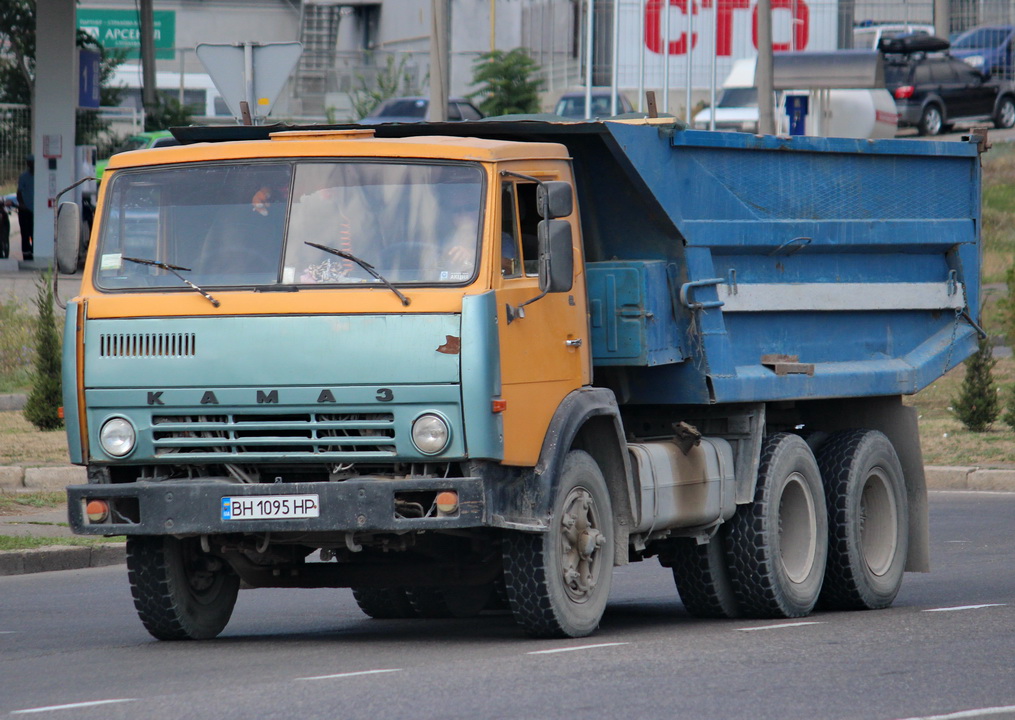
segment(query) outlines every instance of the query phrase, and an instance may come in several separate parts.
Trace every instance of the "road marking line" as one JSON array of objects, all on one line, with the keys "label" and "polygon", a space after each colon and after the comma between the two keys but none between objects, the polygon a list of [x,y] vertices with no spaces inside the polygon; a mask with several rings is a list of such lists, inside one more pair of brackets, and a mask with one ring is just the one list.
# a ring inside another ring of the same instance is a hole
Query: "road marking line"
[{"label": "road marking line", "polygon": [[738,631],[743,632],[751,632],[765,630],[779,629],[804,626],[810,625],[825,624],[820,621],[802,621],[804,622],[786,623],[746,628],[738,628]]},{"label": "road marking line", "polygon": [[124,699],[112,699],[66,704],[27,709],[13,711],[9,714],[27,714],[90,707],[119,703],[133,702],[135,699],[129,698]]},{"label": "road marking line", "polygon": [[315,680],[334,679],[361,676],[398,672],[402,669],[379,669],[373,670],[351,672],[317,676],[295,678],[299,680]]},{"label": "road marking line", "polygon": [[0,631],[0,634],[15,634],[19,631]]},{"label": "road marking line", "polygon": [[991,603],[987,604],[983,604],[963,606],[950,607],[927,609],[923,610],[923,612],[945,612],[969,610],[1005,606],[1008,604],[1002,603]]},{"label": "road marking line", "polygon": [[604,643],[572,647],[551,649],[549,650],[533,651],[526,654],[533,655],[552,654],[569,652],[592,649],[599,648],[620,646],[630,644],[627,642],[615,642],[611,643]]},{"label": "road marking line", "polygon": [[1006,706],[1002,707],[997,707],[974,709],[956,712],[949,714],[929,716],[924,716],[909,718],[904,720],[958,720],[964,718],[969,718],[982,717],[990,715],[999,715],[1015,711],[1015,706]]}]

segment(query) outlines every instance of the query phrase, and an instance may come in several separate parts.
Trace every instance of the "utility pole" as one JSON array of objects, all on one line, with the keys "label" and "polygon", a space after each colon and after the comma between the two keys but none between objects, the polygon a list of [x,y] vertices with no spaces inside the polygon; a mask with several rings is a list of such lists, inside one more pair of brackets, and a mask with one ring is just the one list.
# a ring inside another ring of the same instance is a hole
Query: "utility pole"
[{"label": "utility pole", "polygon": [[771,0],[758,0],[757,8],[758,40],[758,53],[755,77],[755,83],[758,93],[759,124],[758,132],[762,134],[775,134],[774,113],[772,38]]},{"label": "utility pole", "polygon": [[496,49],[496,39],[495,35],[496,21],[496,0],[490,0],[490,52],[493,53]]},{"label": "utility pole", "polygon": [[146,113],[152,113],[157,107],[158,102],[156,80],[154,37],[154,21],[153,0],[139,0],[140,18],[140,30],[142,77],[142,102]]},{"label": "utility pole", "polygon": [[934,10],[934,20],[935,34],[939,37],[947,39],[950,33],[950,21],[951,17],[950,6],[950,0],[934,0],[933,8]]},{"label": "utility pole", "polygon": [[448,0],[431,0],[430,75],[430,88],[429,121],[434,122],[447,121],[449,71],[448,34]]}]

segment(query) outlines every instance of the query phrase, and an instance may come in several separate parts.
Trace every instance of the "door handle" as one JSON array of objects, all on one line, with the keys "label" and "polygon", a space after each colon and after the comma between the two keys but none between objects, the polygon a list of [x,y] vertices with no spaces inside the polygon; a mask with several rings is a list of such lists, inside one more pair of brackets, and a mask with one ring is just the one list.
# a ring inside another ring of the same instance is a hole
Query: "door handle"
[{"label": "door handle", "polygon": [[571,339],[565,341],[565,345],[569,347],[577,348],[582,346],[583,342],[581,338]]}]

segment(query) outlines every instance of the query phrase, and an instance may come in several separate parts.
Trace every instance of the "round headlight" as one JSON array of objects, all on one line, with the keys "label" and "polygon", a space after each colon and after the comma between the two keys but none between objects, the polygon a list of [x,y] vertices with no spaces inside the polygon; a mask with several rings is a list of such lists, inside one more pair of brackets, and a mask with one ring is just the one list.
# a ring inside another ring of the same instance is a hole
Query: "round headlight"
[{"label": "round headlight", "polygon": [[100,430],[99,437],[100,443],[104,451],[108,454],[115,457],[122,457],[130,453],[134,448],[136,437],[134,428],[126,419],[119,417],[114,417],[105,422]]},{"label": "round headlight", "polygon": [[447,422],[440,416],[433,414],[424,414],[415,420],[412,427],[412,441],[416,448],[421,452],[428,455],[434,455],[444,450],[448,444],[450,436],[450,432]]}]

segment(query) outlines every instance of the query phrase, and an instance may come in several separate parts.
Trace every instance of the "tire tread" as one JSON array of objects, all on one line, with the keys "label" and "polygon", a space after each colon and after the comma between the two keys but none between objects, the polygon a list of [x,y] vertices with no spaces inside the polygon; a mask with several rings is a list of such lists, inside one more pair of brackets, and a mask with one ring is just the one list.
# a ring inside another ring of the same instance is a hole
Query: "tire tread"
[{"label": "tire tread", "polygon": [[829,530],[829,546],[825,577],[819,601],[821,608],[831,610],[877,609],[887,607],[894,601],[898,587],[887,597],[876,598],[865,585],[859,569],[855,568],[849,554],[848,500],[854,465],[863,445],[883,440],[891,447],[890,441],[880,432],[861,429],[843,431],[833,434],[819,450],[818,461],[825,491]]}]

